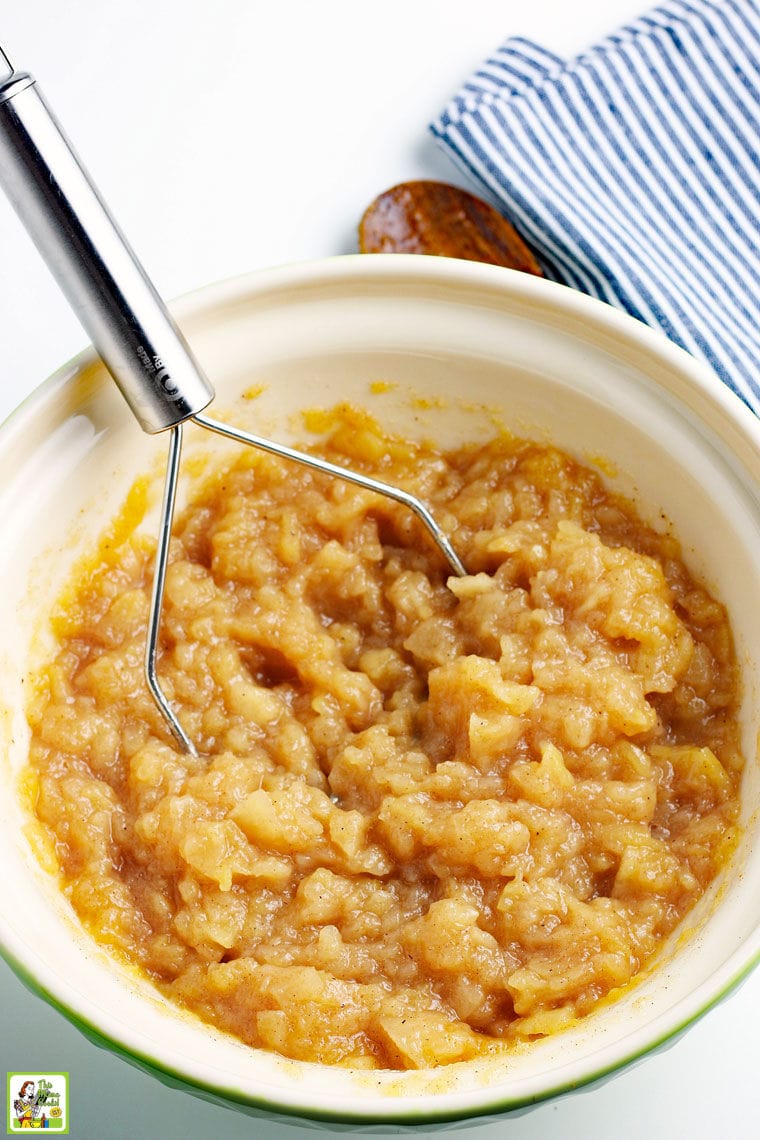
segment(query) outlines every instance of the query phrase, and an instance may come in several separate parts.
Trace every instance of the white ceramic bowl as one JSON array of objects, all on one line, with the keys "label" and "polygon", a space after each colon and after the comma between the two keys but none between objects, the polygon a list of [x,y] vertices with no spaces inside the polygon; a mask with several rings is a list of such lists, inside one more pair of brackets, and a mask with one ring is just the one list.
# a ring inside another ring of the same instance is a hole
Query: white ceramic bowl
[{"label": "white ceramic bowl", "polygon": [[[688,919],[689,938],[677,931],[654,970],[625,996],[588,1017],[578,1028],[538,1044],[506,1064],[492,1060],[423,1073],[358,1073],[287,1061],[248,1048],[171,1007],[148,983],[121,968],[82,933],[67,904],[31,855],[15,785],[26,752],[25,677],[49,639],[44,620],[74,560],[116,511],[135,475],[161,463],[165,441],[143,436],[113,385],[89,355],[77,359],[45,383],[0,430],[0,509],[4,537],[0,558],[4,613],[0,638],[1,746],[0,847],[0,944],[13,966],[70,1017],[129,1057],[211,1095],[281,1113],[335,1121],[406,1122],[417,1125],[504,1111],[583,1084],[624,1065],[680,1031],[736,983],[760,955],[760,775],[756,757],[760,710],[757,676],[760,651],[760,423],[702,366],[639,323],[563,287],[493,267],[431,258],[364,256],[284,268],[206,289],[176,306],[178,317],[217,388],[216,415],[240,413],[242,391],[263,383],[267,391],[247,406],[259,433],[290,439],[296,411],[345,399],[367,404],[389,427],[452,441],[489,434],[489,409],[498,408],[515,433],[550,439],[582,459],[603,457],[616,473],[612,480],[656,526],[663,510],[679,535],[687,563],[728,606],[744,676],[743,731],[748,764],[743,787],[744,836],[729,867]],[[383,395],[370,395],[371,382],[395,382]],[[210,435],[192,430],[196,446],[213,446]],[[431,398],[424,412],[409,394]]]}]

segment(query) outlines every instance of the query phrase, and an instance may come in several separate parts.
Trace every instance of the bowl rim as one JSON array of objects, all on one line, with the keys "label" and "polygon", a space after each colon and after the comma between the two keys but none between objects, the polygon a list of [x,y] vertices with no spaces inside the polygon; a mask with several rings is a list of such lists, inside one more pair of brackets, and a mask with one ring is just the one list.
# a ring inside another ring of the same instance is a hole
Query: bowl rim
[{"label": "bowl rim", "polygon": [[[349,254],[249,272],[201,287],[184,295],[169,306],[180,324],[248,297],[264,295],[273,299],[298,286],[322,287],[333,284],[400,281],[433,286],[453,284],[461,290],[473,287],[506,296],[511,294],[557,307],[635,348],[679,374],[696,400],[709,403],[760,453],[760,421],[746,404],[704,364],[667,339],[663,334],[605,303],[563,285],[500,267],[460,260],[397,254]],[[698,1001],[680,1000],[665,1029],[642,1042],[635,1041],[579,1079],[559,1080],[539,1093],[503,1095],[482,1093],[477,1104],[443,1104],[464,1094],[427,1095],[405,1110],[402,1099],[387,1098],[381,1106],[363,1109],[358,1103],[337,1111],[305,1102],[291,1103],[207,1082],[129,1045],[94,1022],[65,1000],[65,984],[51,987],[33,976],[6,942],[0,924],[0,952],[24,985],[57,1009],[85,1035],[153,1075],[212,1099],[290,1119],[307,1119],[324,1123],[428,1125],[504,1114],[567,1093],[615,1073],[668,1044],[734,990],[760,962],[760,928],[754,945],[738,947],[724,963],[719,986],[704,983],[697,989]],[[25,421],[36,417],[58,389],[63,389],[99,358],[90,346],[74,356],[34,389],[0,424],[0,448],[10,432],[23,431]],[[104,376],[97,385],[107,385]]]},{"label": "bowl rim", "polygon": [[270,1119],[293,1123],[312,1122],[317,1125],[394,1125],[421,1128],[465,1121],[484,1123],[490,1118],[501,1117],[591,1087],[672,1045],[694,1024],[737,990],[760,963],[760,950],[716,993],[680,1023],[669,1028],[653,1040],[633,1049],[623,1057],[589,1071],[581,1080],[559,1081],[539,1093],[510,1096],[474,1106],[439,1108],[433,1107],[399,1108],[399,1101],[388,1101],[391,1111],[387,1113],[350,1108],[339,1110],[291,1104],[209,1083],[198,1077],[193,1077],[147,1053],[129,1046],[103,1029],[36,980],[13,955],[0,944],[0,955],[26,989],[59,1012],[75,1028],[91,1042],[171,1087],[229,1107],[231,1102],[237,1108],[250,1114],[263,1113]]},{"label": "bowl rim", "polygon": [[[500,281],[530,300],[553,296],[558,306],[613,333],[616,339],[641,348],[688,377],[689,385],[719,407],[729,420],[738,421],[741,429],[754,437],[754,443],[760,447],[760,420],[746,403],[705,363],[666,337],[664,333],[606,302],[559,282],[501,266],[455,258],[416,254],[350,253],[287,263],[234,275],[191,289],[167,303],[173,318],[180,324],[200,316],[206,310],[222,307],[254,294],[274,297],[295,287],[331,285],[353,276],[361,279],[366,274],[382,283],[400,276],[405,280],[438,285],[454,282],[496,290]],[[21,418],[34,415],[38,404],[44,404],[56,389],[69,383],[75,376],[100,359],[92,345],[87,345],[42,380],[0,422],[0,433],[5,434]],[[98,385],[106,386],[105,375],[98,378]]]}]

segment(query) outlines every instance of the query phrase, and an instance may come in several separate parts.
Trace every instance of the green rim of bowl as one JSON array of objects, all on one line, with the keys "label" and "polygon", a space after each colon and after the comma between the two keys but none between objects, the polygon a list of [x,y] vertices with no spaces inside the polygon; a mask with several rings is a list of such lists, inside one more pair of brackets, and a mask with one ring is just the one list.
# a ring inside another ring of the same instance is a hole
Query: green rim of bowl
[{"label": "green rim of bowl", "polygon": [[682,1034],[735,991],[749,976],[760,963],[760,951],[729,980],[719,992],[686,1019],[651,1042],[608,1065],[591,1072],[581,1080],[559,1083],[536,1095],[498,1100],[474,1108],[444,1109],[439,1112],[422,1110],[394,1110],[388,1113],[331,1111],[307,1106],[295,1107],[262,1097],[256,1097],[233,1088],[224,1088],[193,1079],[148,1054],[132,1050],[108,1035],[41,985],[5,948],[0,947],[0,953],[19,980],[31,993],[53,1007],[93,1044],[108,1051],[172,1088],[190,1093],[215,1104],[228,1105],[232,1102],[243,1111],[292,1121],[300,1119],[324,1124],[361,1125],[405,1125],[418,1128],[471,1119],[500,1116],[531,1107],[593,1085],[622,1072],[638,1061],[643,1060],[675,1042]]}]

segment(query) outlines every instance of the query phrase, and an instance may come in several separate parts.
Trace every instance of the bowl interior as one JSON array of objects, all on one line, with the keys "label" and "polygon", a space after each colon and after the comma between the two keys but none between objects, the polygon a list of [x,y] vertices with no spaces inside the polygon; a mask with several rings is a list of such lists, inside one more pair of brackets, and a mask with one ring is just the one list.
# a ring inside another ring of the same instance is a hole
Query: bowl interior
[{"label": "bowl interior", "polygon": [[[744,678],[744,836],[730,866],[690,916],[688,939],[679,930],[652,971],[619,1000],[595,1012],[579,1028],[516,1053],[509,1066],[488,1060],[429,1073],[332,1073],[251,1050],[170,1007],[152,988],[88,942],[55,885],[34,859],[16,787],[28,740],[24,714],[29,668],[49,643],[45,620],[76,559],[117,511],[136,475],[162,469],[165,439],[144,437],[101,367],[87,357],[73,362],[28,400],[0,432],[0,498],[5,538],[0,556],[6,615],[0,634],[2,778],[6,793],[0,798],[0,943],[36,986],[128,1053],[222,1095],[316,1117],[423,1121],[464,1116],[533,1100],[609,1071],[674,1033],[725,991],[760,952],[760,772],[756,760],[760,707],[755,677],[760,656],[760,434],[753,416],[687,356],[635,322],[560,286],[489,267],[424,258],[362,257],[280,270],[206,290],[177,306],[179,320],[218,391],[213,411],[283,441],[304,438],[299,412],[345,400],[364,405],[392,430],[451,443],[489,437],[497,421],[520,435],[552,441],[582,460],[602,465],[608,481],[635,501],[646,520],[678,534],[686,563],[728,607]],[[234,448],[191,426],[187,433],[185,469],[194,468],[193,456]],[[27,918],[29,897],[34,896],[33,923]]]}]

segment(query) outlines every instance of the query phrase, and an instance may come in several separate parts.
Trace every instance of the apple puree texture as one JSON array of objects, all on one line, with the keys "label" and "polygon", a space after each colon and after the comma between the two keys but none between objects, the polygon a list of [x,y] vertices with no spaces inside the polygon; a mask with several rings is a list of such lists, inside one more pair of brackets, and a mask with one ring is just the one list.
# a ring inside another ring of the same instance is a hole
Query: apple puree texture
[{"label": "apple puree texture", "polygon": [[630,506],[606,490],[599,475],[554,448],[506,436],[448,452],[385,435],[366,413],[343,407],[324,419],[331,429],[321,453],[412,490],[428,503],[468,567],[469,577],[453,578],[411,512],[374,494],[247,449],[206,481],[175,527],[158,670],[175,709],[203,755],[195,760],[176,747],[145,687],[142,671],[153,543],[135,532],[74,583],[56,622],[59,651],[43,672],[29,715],[32,731],[29,780],[37,818],[49,837],[64,891],[93,937],[137,965],[176,1001],[250,1044],[297,1059],[360,1067],[419,1068],[466,1060],[564,1029],[636,976],[721,868],[735,843],[741,759],[738,748],[736,664],[724,608],[688,575],[675,540],[642,524]]}]

